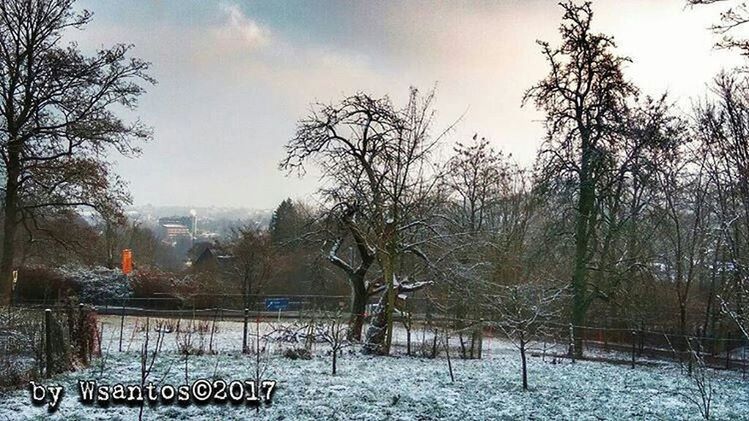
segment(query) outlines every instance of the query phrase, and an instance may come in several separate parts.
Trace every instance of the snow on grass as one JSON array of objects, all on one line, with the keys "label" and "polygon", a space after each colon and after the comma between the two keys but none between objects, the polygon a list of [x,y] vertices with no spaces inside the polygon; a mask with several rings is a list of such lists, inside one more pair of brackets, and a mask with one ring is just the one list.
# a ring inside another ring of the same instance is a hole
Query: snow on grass
[{"label": "snow on grass", "polygon": [[[451,384],[446,360],[403,357],[372,357],[346,353],[339,359],[338,375],[330,375],[330,357],[325,354],[325,346],[319,345],[312,360],[289,360],[273,354],[261,365],[266,368],[263,378],[279,381],[271,405],[258,408],[242,405],[162,405],[145,408],[145,419],[183,419],[356,420],[421,420],[444,419],[474,420],[557,419],[595,420],[652,419],[700,419],[698,408],[678,393],[691,387],[690,380],[671,364],[631,369],[621,366],[592,362],[552,364],[535,357],[529,360],[530,391],[522,392],[518,356],[510,346],[501,347],[495,342],[493,350],[485,360],[452,360],[456,381]],[[77,380],[94,379],[107,384],[121,383],[136,384],[140,382],[140,361],[134,345],[129,352],[118,353],[116,344],[110,347],[107,364],[102,368],[97,361],[89,369],[57,376],[48,382],[66,386],[66,397],[52,419],[86,419],[129,420],[137,417],[138,409],[117,404],[105,408],[81,405],[78,399]],[[249,379],[255,376],[255,358],[237,353],[241,335],[240,323],[225,322],[218,344],[223,351],[215,355],[191,356],[188,361],[189,382],[198,378]],[[715,372],[716,393],[713,411],[714,419],[749,419],[749,382],[734,372]],[[0,419],[40,419],[49,417],[46,408],[31,406],[28,391],[23,389],[0,396]],[[180,354],[166,348],[158,357],[150,380],[178,385],[184,383],[184,360]]]}]

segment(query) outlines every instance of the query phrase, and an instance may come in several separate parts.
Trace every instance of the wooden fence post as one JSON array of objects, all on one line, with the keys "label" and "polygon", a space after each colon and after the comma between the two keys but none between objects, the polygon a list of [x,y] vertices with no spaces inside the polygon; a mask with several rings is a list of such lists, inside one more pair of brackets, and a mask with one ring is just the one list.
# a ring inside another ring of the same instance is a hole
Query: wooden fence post
[{"label": "wooden fence post", "polygon": [[44,343],[45,347],[46,366],[45,368],[46,374],[47,379],[52,375],[54,370],[53,366],[52,349],[52,312],[49,308],[45,310],[45,339]]},{"label": "wooden fence post", "polygon": [[78,324],[78,331],[77,340],[79,347],[79,357],[84,365],[88,364],[87,356],[87,352],[86,339],[87,332],[85,332],[85,311],[83,303],[79,303]]},{"label": "wooden fence post", "polygon": [[249,308],[246,307],[244,310],[243,332],[243,340],[242,353],[247,353],[248,351],[247,343],[248,333],[248,326]]}]

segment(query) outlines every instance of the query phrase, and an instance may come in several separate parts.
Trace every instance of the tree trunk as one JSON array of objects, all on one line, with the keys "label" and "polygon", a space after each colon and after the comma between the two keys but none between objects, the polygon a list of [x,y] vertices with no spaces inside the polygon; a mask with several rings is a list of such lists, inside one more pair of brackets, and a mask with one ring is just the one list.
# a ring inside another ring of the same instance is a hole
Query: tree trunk
[{"label": "tree trunk", "polygon": [[522,378],[523,390],[528,390],[527,369],[526,352],[525,345],[526,347],[525,341],[521,339],[520,346],[521,359],[522,373]]},{"label": "tree trunk", "polygon": [[392,265],[388,264],[388,269],[383,271],[387,277],[387,288],[386,292],[387,302],[385,308],[386,322],[385,341],[383,349],[383,355],[389,355],[392,342],[393,317],[395,302],[395,295],[396,297],[394,282],[394,276]]},{"label": "tree trunk", "polygon": [[387,286],[386,294],[387,296],[387,304],[385,308],[387,325],[385,341],[383,351],[383,355],[389,355],[392,341],[393,319],[396,298],[395,283],[396,252],[395,223],[389,220],[385,227],[385,243],[386,249],[381,264],[383,272],[383,276]]},{"label": "tree trunk", "polygon": [[366,307],[368,296],[364,279],[364,273],[360,274],[356,272],[350,275],[350,282],[352,286],[352,296],[351,313],[349,323],[349,340],[361,341],[362,330],[365,317]]},{"label": "tree trunk", "polygon": [[582,333],[580,327],[584,325],[587,308],[587,294],[588,290],[587,281],[588,264],[589,256],[588,243],[595,202],[595,193],[594,184],[590,172],[590,161],[591,147],[585,139],[583,141],[582,160],[578,204],[578,213],[576,218],[575,239],[575,260],[572,284],[572,310],[571,315],[574,332],[574,349],[575,357],[582,357],[583,352],[582,345]]},{"label": "tree trunk", "polygon": [[379,300],[376,313],[372,317],[368,328],[364,345],[362,349],[362,353],[381,355],[386,353],[384,348],[386,339],[387,319],[387,312],[385,307],[387,307],[387,293],[383,293]]},{"label": "tree trunk", "polygon": [[687,334],[687,322],[686,305],[686,301],[679,299],[679,328],[680,334],[684,341],[682,350],[686,352],[689,350],[689,345],[686,340]]},{"label": "tree trunk", "polygon": [[411,356],[411,330],[410,323],[406,328],[406,339],[407,345],[406,343],[407,349],[407,356]]},{"label": "tree trunk", "polygon": [[6,183],[6,190],[4,208],[4,228],[3,226],[2,256],[0,259],[0,305],[6,305],[10,304],[12,296],[12,276],[15,253],[15,244],[14,242],[18,224],[18,196],[20,172],[20,166],[16,154],[16,159],[10,159]]},{"label": "tree trunk", "polygon": [[337,369],[337,354],[338,352],[336,348],[333,348],[332,357],[332,375],[336,375]]}]

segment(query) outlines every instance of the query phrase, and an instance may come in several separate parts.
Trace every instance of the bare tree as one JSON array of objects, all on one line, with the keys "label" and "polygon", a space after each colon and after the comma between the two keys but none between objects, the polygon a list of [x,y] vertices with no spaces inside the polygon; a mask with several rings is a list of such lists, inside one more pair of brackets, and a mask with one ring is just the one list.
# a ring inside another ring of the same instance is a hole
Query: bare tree
[{"label": "bare tree", "polygon": [[139,405],[140,406],[138,419],[142,420],[143,417],[144,401],[142,394],[145,389],[146,381],[151,374],[158,355],[161,349],[163,343],[165,332],[163,329],[157,329],[157,333],[156,342],[152,350],[149,349],[150,341],[150,318],[147,317],[145,324],[145,338],[141,347],[140,354],[140,381],[141,399]]},{"label": "bare tree", "polygon": [[128,56],[130,46],[119,45],[100,51],[92,57],[85,57],[74,44],[64,45],[62,40],[67,30],[83,28],[92,19],[89,11],[73,12],[74,0],[31,0],[0,3],[0,152],[4,175],[4,224],[3,253],[0,262],[0,303],[6,303],[10,300],[11,277],[15,255],[15,238],[18,226],[32,224],[40,211],[52,207],[91,206],[104,213],[113,213],[127,196],[110,171],[104,156],[113,150],[129,156],[139,152],[132,142],[136,139],[148,139],[151,131],[139,122],[127,123],[113,113],[115,107],[135,108],[137,99],[144,91],[139,82],[154,82],[146,73],[149,64]]},{"label": "bare tree", "polygon": [[521,369],[523,390],[528,390],[527,365],[527,352],[532,343],[548,334],[549,325],[560,313],[559,302],[564,290],[547,286],[537,282],[529,282],[510,286],[502,287],[498,294],[489,296],[485,303],[486,308],[501,319],[495,323],[507,336],[519,351],[521,359]]},{"label": "bare tree", "polygon": [[690,361],[689,375],[690,386],[679,393],[690,402],[697,406],[703,419],[710,420],[711,416],[712,405],[716,394],[713,385],[713,374],[712,369],[707,366],[701,353],[695,350],[689,341]]},{"label": "bare tree", "polygon": [[[746,306],[747,291],[746,282],[749,265],[749,145],[746,140],[749,136],[749,84],[744,76],[722,73],[715,79],[713,90],[715,96],[701,104],[695,109],[696,119],[695,134],[700,143],[699,157],[703,162],[709,190],[710,210],[713,221],[710,226],[713,246],[713,254],[710,272],[710,291],[705,315],[710,316],[713,308],[712,325],[721,317],[726,315],[738,322],[739,330],[748,313]],[[706,316],[705,327],[710,326]]]},{"label": "bare tree", "polygon": [[234,238],[229,247],[231,264],[230,265],[230,277],[240,282],[244,308],[252,308],[251,298],[253,294],[257,294],[274,271],[276,256],[270,240],[269,234],[256,228],[248,226],[236,229],[234,233]]},{"label": "bare tree", "polygon": [[322,189],[323,196],[331,204],[346,204],[356,211],[356,220],[362,234],[367,234],[366,243],[382,272],[387,300],[383,302],[386,319],[386,334],[378,352],[389,353],[392,334],[392,315],[395,302],[398,262],[403,253],[411,250],[400,242],[403,231],[421,226],[411,219],[414,210],[435,185],[434,178],[428,179],[427,175],[431,169],[429,157],[441,136],[431,137],[430,131],[434,113],[432,106],[434,91],[422,97],[416,89],[412,89],[406,106],[402,109],[395,108],[388,97],[376,99],[362,93],[346,98],[337,105],[317,106],[310,116],[299,122],[296,135],[287,145],[287,155],[280,165],[282,169],[304,171],[304,165],[313,162],[321,168],[326,180],[326,187]]},{"label": "bare tree", "polygon": [[476,335],[471,333],[470,347],[466,345],[463,335],[466,318],[476,320],[481,317],[482,308],[474,304],[485,295],[492,293],[492,281],[501,283],[516,279],[527,270],[523,262],[528,229],[534,204],[525,173],[500,152],[494,150],[486,139],[474,135],[472,143],[458,143],[451,158],[447,162],[442,190],[444,202],[436,216],[439,223],[436,227],[441,233],[432,243],[441,250],[439,269],[441,275],[440,284],[447,293],[443,309],[453,314],[463,357],[474,356]]},{"label": "bare tree", "polygon": [[318,319],[316,326],[317,336],[323,341],[329,345],[332,358],[332,375],[337,374],[337,360],[340,353],[344,348],[350,345],[347,325],[342,317],[340,313],[335,313],[326,318]]},{"label": "bare tree", "polygon": [[749,19],[749,7],[745,2],[738,0],[687,0],[687,4],[691,6],[720,4],[728,6],[720,14],[720,18],[718,23],[713,24],[710,28],[715,34],[721,36],[721,40],[716,43],[717,48],[738,49],[743,56],[749,56],[749,40],[737,35],[742,32],[738,29],[745,26]]},{"label": "bare tree", "polygon": [[358,264],[354,264],[353,257],[349,263],[338,255],[343,241],[341,237],[335,239],[328,255],[328,260],[333,264],[345,272],[352,291],[352,297],[350,310],[349,329],[348,333],[351,339],[360,341],[364,322],[367,301],[371,294],[372,285],[367,281],[366,276],[375,260],[375,252],[368,242],[366,233],[361,230],[368,229],[356,223],[355,218],[357,209],[351,205],[343,204],[344,209],[337,218],[345,228],[353,240],[358,254]]},{"label": "bare tree", "polygon": [[688,335],[687,319],[688,313],[687,308],[695,281],[700,277],[709,257],[706,253],[711,225],[708,199],[707,180],[705,173],[704,163],[692,161],[691,156],[699,156],[685,147],[676,144],[671,152],[661,160],[658,170],[656,171],[661,200],[656,205],[656,211],[663,215],[657,231],[662,234],[656,241],[660,243],[660,262],[663,268],[662,273],[665,277],[664,281],[673,284],[676,293],[679,312],[679,331],[682,336]]}]

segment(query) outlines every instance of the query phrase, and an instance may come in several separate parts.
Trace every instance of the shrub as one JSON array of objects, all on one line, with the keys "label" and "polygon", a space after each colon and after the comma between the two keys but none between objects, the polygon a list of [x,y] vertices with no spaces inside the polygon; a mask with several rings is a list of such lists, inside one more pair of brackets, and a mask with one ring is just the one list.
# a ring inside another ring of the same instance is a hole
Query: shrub
[{"label": "shrub", "polygon": [[295,360],[299,359],[308,360],[312,358],[311,354],[309,350],[305,348],[289,348],[284,351],[283,356],[289,359]]},{"label": "shrub", "polygon": [[18,301],[23,302],[53,302],[58,301],[70,295],[78,295],[78,289],[65,274],[58,270],[50,268],[40,267],[28,267],[19,269],[15,293]]},{"label": "shrub", "polygon": [[173,274],[156,269],[141,269],[134,273],[130,280],[130,285],[133,291],[132,296],[136,302],[142,305],[151,305],[164,308],[169,307],[180,307],[183,301],[180,296],[181,286]]},{"label": "shrub", "polygon": [[103,267],[86,268],[78,267],[64,267],[59,270],[65,277],[67,283],[75,289],[80,302],[94,305],[113,304],[118,304],[124,299],[129,298],[132,294],[132,290],[127,276],[122,273],[119,269],[110,269]]}]

